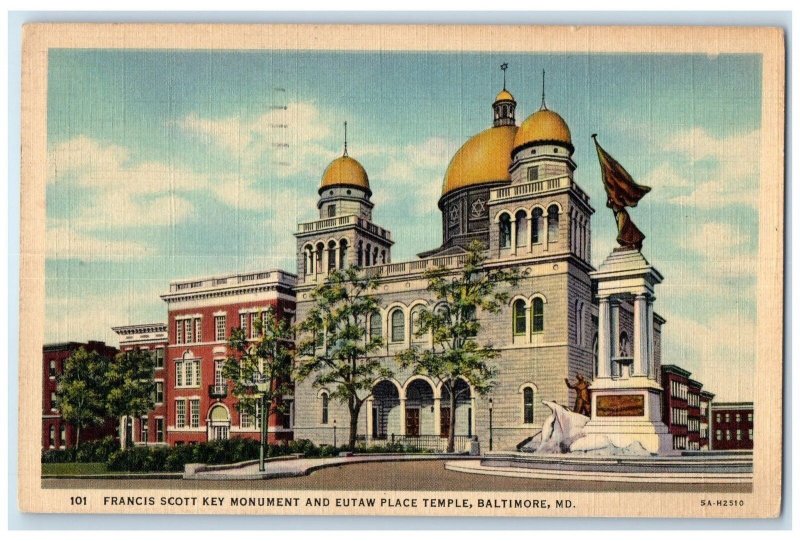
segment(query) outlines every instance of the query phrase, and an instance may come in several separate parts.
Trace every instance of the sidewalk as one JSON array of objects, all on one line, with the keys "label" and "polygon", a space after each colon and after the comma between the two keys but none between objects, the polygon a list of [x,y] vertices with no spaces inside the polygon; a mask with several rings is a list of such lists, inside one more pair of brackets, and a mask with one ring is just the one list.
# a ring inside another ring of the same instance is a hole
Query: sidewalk
[{"label": "sidewalk", "polygon": [[206,480],[235,480],[272,479],[276,478],[305,476],[321,468],[332,467],[358,463],[378,462],[434,460],[457,460],[473,458],[466,455],[440,454],[385,454],[358,454],[351,456],[340,456],[324,458],[300,458],[269,460],[265,463],[265,471],[260,473],[258,461],[252,461],[239,465],[189,473],[184,474],[183,479]]}]

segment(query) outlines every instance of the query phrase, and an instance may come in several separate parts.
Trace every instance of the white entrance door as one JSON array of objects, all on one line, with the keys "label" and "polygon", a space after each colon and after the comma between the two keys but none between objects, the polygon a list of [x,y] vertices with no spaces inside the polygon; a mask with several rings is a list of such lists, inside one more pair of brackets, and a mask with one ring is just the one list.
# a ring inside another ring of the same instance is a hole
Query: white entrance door
[{"label": "white entrance door", "polygon": [[212,426],[212,440],[224,440],[228,439],[229,435],[229,428],[226,424],[221,426]]}]

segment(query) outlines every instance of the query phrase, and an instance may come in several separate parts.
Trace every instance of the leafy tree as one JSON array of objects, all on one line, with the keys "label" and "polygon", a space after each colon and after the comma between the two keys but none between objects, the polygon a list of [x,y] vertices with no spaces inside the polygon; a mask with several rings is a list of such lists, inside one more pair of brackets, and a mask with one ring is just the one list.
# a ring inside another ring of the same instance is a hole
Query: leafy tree
[{"label": "leafy tree", "polygon": [[332,271],[323,283],[317,286],[311,293],[313,307],[298,327],[301,337],[297,367],[297,377],[302,380],[313,374],[315,387],[332,387],[331,397],[347,405],[349,414],[349,449],[355,450],[358,419],[362,405],[372,394],[372,387],[375,380],[382,377],[391,377],[392,371],[374,355],[383,345],[382,337],[367,335],[369,316],[379,312],[378,299],[372,294],[377,286],[375,279],[363,276],[357,268],[351,267],[346,269]]},{"label": "leafy tree", "polygon": [[56,406],[63,419],[76,428],[75,449],[79,447],[82,428],[100,425],[105,420],[105,398],[106,394],[105,377],[110,360],[94,351],[88,351],[82,347],[75,351],[65,360],[64,369],[57,382],[56,399]]},{"label": "leafy tree", "polygon": [[[155,403],[154,358],[150,352],[145,350],[133,350],[118,353],[113,362],[109,364],[105,377],[105,386],[107,390],[105,403],[108,415],[115,418],[127,416],[138,419],[153,409]],[[130,445],[130,434],[125,429],[126,446]]]},{"label": "leafy tree", "polygon": [[427,290],[434,294],[437,304],[434,310],[424,308],[419,311],[416,328],[416,336],[432,336],[431,346],[427,348],[414,346],[400,353],[397,357],[402,367],[411,367],[415,373],[430,376],[449,394],[449,426],[447,452],[454,452],[455,418],[457,399],[469,389],[457,388],[458,379],[466,380],[479,395],[485,395],[493,387],[496,369],[487,362],[500,354],[491,344],[481,345],[475,340],[481,327],[476,315],[478,309],[490,313],[498,313],[503,305],[508,302],[509,296],[502,286],[515,286],[519,280],[518,270],[493,269],[484,267],[485,257],[483,244],[474,240],[468,247],[463,267],[456,272],[440,267],[425,272],[428,283]]},{"label": "leafy tree", "polygon": [[[244,328],[233,328],[228,342],[229,354],[223,367],[223,379],[232,382],[232,391],[237,400],[237,409],[261,421],[262,442],[266,440],[267,423],[271,414],[285,413],[285,406],[281,400],[282,396],[291,392],[290,380],[294,354],[293,341],[294,337],[292,328],[287,318],[277,318],[272,308],[263,313],[261,318],[255,319],[253,324],[259,337],[256,341],[249,340]],[[258,390],[257,384],[262,384],[263,391]]]}]

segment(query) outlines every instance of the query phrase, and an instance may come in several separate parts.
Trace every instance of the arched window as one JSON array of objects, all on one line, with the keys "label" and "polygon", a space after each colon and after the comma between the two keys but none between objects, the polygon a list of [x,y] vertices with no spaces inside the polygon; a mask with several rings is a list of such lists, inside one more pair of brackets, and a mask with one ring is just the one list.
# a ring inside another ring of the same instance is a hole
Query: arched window
[{"label": "arched window", "polygon": [[382,324],[381,317],[380,313],[375,313],[370,316],[369,333],[369,338],[373,339],[382,338]]},{"label": "arched window", "polygon": [[314,273],[314,269],[313,248],[311,245],[306,245],[304,248],[304,271],[305,275],[309,275]]},{"label": "arched window", "polygon": [[325,249],[324,243],[319,243],[316,245],[315,264],[315,268],[317,273],[321,273],[323,271],[322,264],[323,253]]},{"label": "arched window", "polygon": [[400,309],[395,309],[391,314],[390,320],[391,328],[391,342],[403,342],[405,339],[405,323],[403,311]]},{"label": "arched window", "polygon": [[386,264],[386,250],[384,249],[382,250],[381,251],[381,260],[382,264]]},{"label": "arched window", "polygon": [[367,244],[366,246],[365,257],[365,266],[369,267],[371,263],[371,255],[372,249],[371,244]]},{"label": "arched window", "polygon": [[419,329],[419,317],[422,311],[422,306],[418,305],[412,309],[410,317],[410,335],[412,341],[424,341],[425,337],[418,335]]},{"label": "arched window", "polygon": [[321,395],[321,424],[328,424],[329,418],[329,396],[327,392],[323,392]]},{"label": "arched window", "polygon": [[513,332],[515,336],[524,335],[526,332],[526,311],[525,300],[519,299],[513,303]]},{"label": "arched window", "polygon": [[544,328],[544,302],[541,298],[537,297],[533,299],[531,313],[532,311],[531,324],[531,332],[536,333],[543,332]]},{"label": "arched window", "polygon": [[327,254],[328,259],[327,270],[329,273],[336,270],[336,260],[337,246],[335,241],[331,240],[328,245],[328,256]]},{"label": "arched window", "polygon": [[346,239],[341,239],[339,247],[339,268],[344,270],[346,263],[347,259],[348,243]]},{"label": "arched window", "polygon": [[357,254],[357,265],[358,267],[362,267],[364,262],[363,259],[363,241],[359,241],[358,243]]},{"label": "arched window", "polygon": [[499,223],[500,248],[511,248],[511,223],[510,216],[504,213],[500,218]]},{"label": "arched window", "polygon": [[555,205],[551,205],[548,209],[548,242],[555,242],[558,240],[559,226],[559,208]]},{"label": "arched window", "polygon": [[523,247],[527,246],[528,219],[525,211],[521,210],[515,214],[516,240],[516,247]]},{"label": "arched window", "polygon": [[542,224],[543,212],[541,208],[534,208],[532,215],[532,243],[536,244],[537,243],[541,242],[541,228]]},{"label": "arched window", "polygon": [[523,422],[526,424],[532,424],[534,421],[534,392],[532,387],[525,387],[523,390]]}]

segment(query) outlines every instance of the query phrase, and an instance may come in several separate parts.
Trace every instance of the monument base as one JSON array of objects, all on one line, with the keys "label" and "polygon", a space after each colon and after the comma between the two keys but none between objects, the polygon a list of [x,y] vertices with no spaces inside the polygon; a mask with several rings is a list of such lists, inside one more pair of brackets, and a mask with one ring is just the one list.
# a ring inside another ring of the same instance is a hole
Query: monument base
[{"label": "monument base", "polygon": [[635,376],[626,378],[597,378],[591,386],[591,418],[584,428],[585,437],[575,442],[571,451],[584,451],[606,447],[609,443],[622,449],[638,442],[647,452],[662,455],[677,454],[673,451],[672,438],[667,427],[661,420],[661,401],[662,389],[655,380],[642,376]]}]

